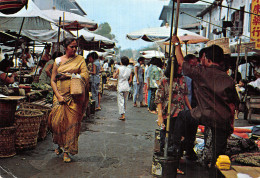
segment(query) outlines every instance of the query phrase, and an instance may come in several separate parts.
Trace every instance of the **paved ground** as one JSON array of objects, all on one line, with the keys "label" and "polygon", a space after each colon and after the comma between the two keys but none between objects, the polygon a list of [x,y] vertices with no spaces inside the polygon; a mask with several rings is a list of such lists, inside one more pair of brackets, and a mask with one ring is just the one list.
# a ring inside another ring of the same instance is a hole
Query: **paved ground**
[{"label": "paved ground", "polygon": [[[10,158],[0,159],[0,175],[4,178],[18,177],[19,178],[53,178],[51,177],[60,178],[80,178],[91,177],[95,178],[100,177],[152,177],[151,173],[154,139],[154,133],[156,126],[156,115],[150,114],[146,108],[136,108],[132,107],[132,102],[128,101],[128,108],[126,116],[126,121],[121,121],[117,119],[119,117],[117,109],[116,93],[106,91],[102,100],[102,110],[93,115],[88,118],[84,118],[82,125],[81,133],[79,139],[79,154],[75,155],[72,163],[64,163],[61,156],[56,156],[53,151],[56,147],[52,142],[50,133],[45,140],[38,143],[36,149],[22,152]],[[208,174],[206,170],[189,162],[181,161],[181,167],[186,173],[184,176],[178,175],[178,177],[207,177]],[[240,119],[236,121],[237,125],[247,125],[247,121]]]}]

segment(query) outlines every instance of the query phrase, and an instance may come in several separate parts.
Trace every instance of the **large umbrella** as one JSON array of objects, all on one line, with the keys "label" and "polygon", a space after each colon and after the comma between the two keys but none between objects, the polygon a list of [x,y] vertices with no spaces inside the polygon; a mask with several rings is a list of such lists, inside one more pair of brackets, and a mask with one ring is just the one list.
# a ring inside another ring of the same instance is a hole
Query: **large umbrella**
[{"label": "large umbrella", "polygon": [[54,21],[41,12],[41,10],[34,4],[32,0],[28,3],[28,8],[26,9],[25,7],[21,10],[15,14],[7,15],[0,13],[0,29],[1,31],[12,30],[20,30],[22,26],[23,31],[24,30],[41,30],[46,29],[44,30],[52,29],[51,24],[52,23],[54,23]]},{"label": "large umbrella", "polygon": [[[160,27],[147,28],[136,31],[129,33],[126,35],[128,39],[133,40],[142,39],[145,41],[151,42],[160,41],[165,41],[169,40],[170,36],[170,33],[171,29],[167,24],[166,26]],[[178,30],[177,35],[180,36],[190,35],[195,36],[199,36],[199,35],[193,32],[186,30],[178,28]]]},{"label": "large umbrella", "polygon": [[[107,38],[103,36],[89,32],[86,30],[82,29],[77,32],[77,34],[79,37],[79,45],[82,49],[87,50],[94,50],[109,49],[113,48],[115,46],[115,42],[114,41]],[[76,32],[72,32],[75,36],[76,36]]]},{"label": "large umbrella", "polygon": [[[184,44],[185,44],[186,48],[186,56],[188,51],[187,47],[187,44],[195,44],[209,41],[209,39],[203,36],[196,34],[185,34],[181,36],[178,36],[181,43]],[[163,44],[165,45],[169,45],[169,40],[168,42],[164,42]],[[161,45],[161,42],[159,42],[159,45]]]},{"label": "large umbrella", "polygon": [[6,14],[11,14],[16,13],[21,10],[25,5],[27,9],[28,0],[0,0],[0,12]]},{"label": "large umbrella", "polygon": [[63,29],[64,26],[64,29],[71,31],[75,30],[79,30],[83,28],[87,28],[89,30],[96,30],[98,25],[97,24],[97,23],[83,16],[81,16],[77,14],[65,11],[57,10],[58,9],[54,9],[50,10],[43,10],[44,13],[49,17],[55,21],[57,25],[59,23],[59,19],[60,17],[63,19],[60,24]]}]

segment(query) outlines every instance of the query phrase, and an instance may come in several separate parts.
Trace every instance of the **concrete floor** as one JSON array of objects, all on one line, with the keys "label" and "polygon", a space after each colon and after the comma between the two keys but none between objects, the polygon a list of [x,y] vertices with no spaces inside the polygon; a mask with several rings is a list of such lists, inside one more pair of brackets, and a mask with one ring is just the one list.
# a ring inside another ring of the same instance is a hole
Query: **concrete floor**
[{"label": "concrete floor", "polygon": [[[152,177],[151,172],[154,141],[154,134],[156,127],[156,120],[157,116],[148,112],[146,108],[136,108],[132,106],[132,100],[128,101],[127,106],[126,121],[122,121],[118,120],[118,113],[116,97],[116,92],[111,92],[105,91],[101,104],[102,110],[84,119],[82,123],[81,133],[79,139],[79,153],[72,157],[74,162],[68,163],[64,163],[61,156],[57,156],[53,153],[56,146],[52,142],[51,134],[48,134],[46,139],[38,143],[36,149],[32,150],[24,151],[10,158],[4,158],[0,159],[0,177],[7,178],[17,177],[20,178],[68,178],[80,178],[91,177],[95,178],[102,177],[110,177],[129,178],[134,177],[147,178]],[[207,170],[195,165],[194,163],[186,162],[184,159],[181,163],[181,167],[185,174],[177,177],[208,177]],[[244,125],[248,125],[245,120],[240,119],[236,121],[239,126]]]}]

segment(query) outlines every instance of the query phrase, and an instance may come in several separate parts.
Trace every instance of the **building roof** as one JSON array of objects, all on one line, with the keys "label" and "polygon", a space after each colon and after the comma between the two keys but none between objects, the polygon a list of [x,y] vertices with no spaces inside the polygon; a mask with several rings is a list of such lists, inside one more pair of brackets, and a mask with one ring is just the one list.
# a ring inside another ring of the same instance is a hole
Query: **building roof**
[{"label": "building roof", "polygon": [[206,8],[204,10],[197,14],[197,17],[202,17],[207,13],[212,10],[212,9],[218,5],[219,1],[215,0],[216,1],[212,1],[214,2]]},{"label": "building roof", "polygon": [[[207,5],[201,4],[180,4],[180,9],[182,10],[186,9],[184,10],[192,9],[194,10],[195,9],[199,10],[198,11],[203,9],[207,7]],[[167,12],[171,12],[172,8],[172,5],[167,5],[169,6],[163,6],[163,8],[160,15],[159,20],[166,20],[167,18]],[[176,10],[176,7],[175,8]]]},{"label": "building roof", "polygon": [[70,0],[71,4],[72,2],[80,12],[81,14],[79,15],[87,15],[87,14],[80,6],[75,0]]}]

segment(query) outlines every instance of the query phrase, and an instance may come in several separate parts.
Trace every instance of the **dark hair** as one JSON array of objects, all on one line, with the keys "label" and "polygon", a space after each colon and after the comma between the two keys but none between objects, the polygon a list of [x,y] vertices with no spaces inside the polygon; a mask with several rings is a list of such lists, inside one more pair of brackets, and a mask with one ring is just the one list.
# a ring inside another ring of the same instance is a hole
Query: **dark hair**
[{"label": "dark hair", "polygon": [[62,56],[63,54],[60,52],[57,51],[53,53],[52,58],[54,60],[58,57]]},{"label": "dark hair", "polygon": [[40,60],[38,65],[40,66],[44,66],[45,65],[47,61],[45,60]]},{"label": "dark hair", "polygon": [[199,59],[197,60],[201,60],[201,59],[203,55],[206,51],[207,48],[202,48],[199,52]]},{"label": "dark hair", "polygon": [[109,65],[110,68],[113,63],[114,65],[114,60],[112,59],[110,60],[108,65]]},{"label": "dark hair", "polygon": [[92,57],[94,61],[95,60],[98,59],[98,54],[96,52],[92,52],[88,54],[87,58]]},{"label": "dark hair", "polygon": [[139,57],[138,59],[138,63],[140,63],[140,61],[144,61],[146,59],[143,57]]},{"label": "dark hair", "polygon": [[[169,58],[168,62],[167,60],[167,65],[166,69],[164,73],[167,78],[170,78],[171,70],[171,58]],[[177,73],[179,65],[176,59],[176,56],[174,59],[174,78],[180,77],[181,75]]]},{"label": "dark hair", "polygon": [[6,72],[8,72],[5,70],[9,67],[13,67],[14,64],[13,61],[4,59],[4,61],[3,59],[0,63],[0,70]]},{"label": "dark hair", "polygon": [[207,59],[211,60],[212,62],[220,64],[224,59],[224,54],[223,50],[220,46],[216,45],[212,45],[208,47],[205,52]]},{"label": "dark hair", "polygon": [[29,48],[27,48],[23,51],[26,53],[30,52],[29,51]]},{"label": "dark hair", "polygon": [[151,64],[156,65],[158,67],[162,66],[161,65],[161,59],[156,57],[152,57],[151,60]]},{"label": "dark hair", "polygon": [[106,59],[105,58],[104,63],[108,62],[108,59]]},{"label": "dark hair", "polygon": [[74,41],[76,41],[76,39],[74,38],[65,38],[62,43],[63,43],[64,48],[66,48]]},{"label": "dark hair", "polygon": [[122,65],[127,66],[129,63],[129,58],[125,56],[123,56],[122,58],[121,56],[121,61]]},{"label": "dark hair", "polygon": [[184,61],[187,61],[188,62],[193,59],[197,59],[197,57],[193,54],[189,54],[184,57]]}]

